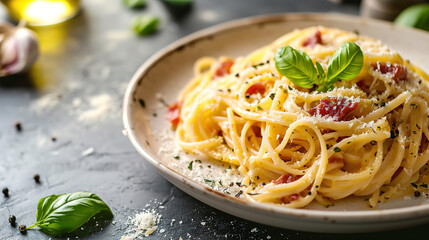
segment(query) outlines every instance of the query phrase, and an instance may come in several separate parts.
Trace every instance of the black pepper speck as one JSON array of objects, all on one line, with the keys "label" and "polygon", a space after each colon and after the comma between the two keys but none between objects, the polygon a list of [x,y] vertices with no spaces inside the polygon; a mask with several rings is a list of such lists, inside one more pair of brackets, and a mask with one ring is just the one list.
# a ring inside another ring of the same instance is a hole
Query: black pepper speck
[{"label": "black pepper speck", "polygon": [[16,226],[16,217],[14,215],[10,215],[9,218],[9,222],[12,226]]},{"label": "black pepper speck", "polygon": [[22,233],[26,233],[26,225],[20,225],[18,228],[18,230]]},{"label": "black pepper speck", "polygon": [[20,121],[16,121],[15,123],[15,127],[16,131],[21,132],[22,130],[22,125]]},{"label": "black pepper speck", "polygon": [[33,177],[33,178],[36,183],[40,183],[40,175],[39,174],[35,174]]},{"label": "black pepper speck", "polygon": [[6,187],[2,189],[2,192],[5,197],[9,197],[9,189]]}]

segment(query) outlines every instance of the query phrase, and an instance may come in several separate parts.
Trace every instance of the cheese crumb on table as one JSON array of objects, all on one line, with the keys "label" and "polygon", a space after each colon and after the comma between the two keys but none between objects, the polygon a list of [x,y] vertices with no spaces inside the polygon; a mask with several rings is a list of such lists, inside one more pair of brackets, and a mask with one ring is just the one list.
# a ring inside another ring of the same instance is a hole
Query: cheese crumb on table
[{"label": "cheese crumb on table", "polygon": [[148,236],[157,230],[158,226],[157,226],[160,222],[162,215],[158,214],[153,210],[150,211],[146,210],[139,213],[138,212],[132,220],[131,218],[131,223],[137,228],[133,230],[135,231],[135,233],[128,235],[126,235],[122,236],[121,240],[133,240],[141,235]]}]

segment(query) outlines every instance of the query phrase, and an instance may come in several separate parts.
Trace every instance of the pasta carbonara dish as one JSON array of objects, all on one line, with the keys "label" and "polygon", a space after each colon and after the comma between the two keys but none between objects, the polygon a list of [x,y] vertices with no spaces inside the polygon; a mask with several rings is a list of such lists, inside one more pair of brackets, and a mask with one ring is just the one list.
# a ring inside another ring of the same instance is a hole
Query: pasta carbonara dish
[{"label": "pasta carbonara dish", "polygon": [[423,191],[429,158],[428,142],[429,134],[428,107],[429,101],[428,76],[418,68],[378,41],[358,34],[325,27],[311,27],[286,34],[272,43],[254,51],[247,56],[234,59],[226,57],[217,59],[205,57],[195,62],[194,77],[181,93],[177,102],[169,106],[168,116],[176,132],[175,142],[185,151],[203,154],[209,158],[235,165],[243,176],[242,187],[243,197],[251,201],[280,204],[293,208],[304,207],[314,200],[326,205],[349,196],[365,196],[372,207],[383,201],[408,192]]}]

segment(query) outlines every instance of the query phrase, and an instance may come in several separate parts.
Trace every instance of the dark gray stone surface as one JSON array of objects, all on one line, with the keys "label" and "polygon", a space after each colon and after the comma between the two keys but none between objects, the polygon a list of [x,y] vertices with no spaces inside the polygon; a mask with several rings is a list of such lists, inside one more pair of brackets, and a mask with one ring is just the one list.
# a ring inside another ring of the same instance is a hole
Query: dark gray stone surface
[{"label": "dark gray stone surface", "polygon": [[[126,85],[138,67],[150,56],[163,47],[181,37],[200,29],[233,19],[269,13],[302,12],[338,12],[358,15],[358,3],[337,5],[325,0],[300,1],[288,0],[196,0],[188,12],[179,13],[168,8],[159,0],[149,0],[146,9],[130,10],[123,7],[120,0],[110,1],[92,0],[83,2],[82,12],[74,19],[54,26],[35,29],[40,40],[42,53],[37,63],[28,74],[0,80],[0,188],[9,187],[10,198],[0,197],[0,239],[50,239],[47,235],[37,231],[29,231],[23,236],[8,223],[8,215],[16,215],[18,224],[31,225],[35,220],[37,202],[41,197],[65,192],[88,191],[98,194],[113,209],[115,216],[113,222],[93,221],[82,231],[68,236],[72,239],[119,239],[124,233],[126,219],[138,210],[155,208],[163,217],[158,230],[146,239],[248,239],[368,239],[381,239],[425,236],[428,232],[425,226],[402,230],[375,234],[335,235],[298,232],[270,227],[240,219],[214,209],[192,198],[169,183],[136,152],[127,139],[122,134],[121,104]],[[151,36],[138,38],[130,30],[130,21],[139,14],[151,14],[159,16],[162,22],[159,31]],[[99,95],[104,96],[103,107],[92,105],[90,100]],[[100,118],[92,119],[88,114],[97,109],[103,113]],[[41,184],[36,184],[32,178],[35,173],[41,174]],[[22,132],[16,132],[14,125],[19,120],[23,128]],[[95,153],[85,156],[81,153],[92,147]],[[3,10],[1,18],[6,21],[6,15]],[[159,229],[166,229],[162,234]]]}]

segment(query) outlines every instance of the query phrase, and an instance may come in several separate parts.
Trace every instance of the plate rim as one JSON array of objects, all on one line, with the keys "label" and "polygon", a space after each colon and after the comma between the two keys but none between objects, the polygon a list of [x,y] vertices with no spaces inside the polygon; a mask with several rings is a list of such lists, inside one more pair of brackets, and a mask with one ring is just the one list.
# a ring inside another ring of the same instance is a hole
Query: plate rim
[{"label": "plate rim", "polygon": [[187,185],[190,187],[219,200],[225,200],[232,204],[241,208],[246,205],[250,209],[286,217],[298,217],[316,221],[331,221],[335,220],[344,223],[356,223],[364,221],[376,222],[382,219],[385,222],[395,222],[410,218],[411,214],[415,219],[428,217],[429,213],[429,203],[421,205],[389,209],[357,210],[332,211],[294,208],[289,208],[267,203],[256,203],[247,201],[227,195],[204,186],[185,176],[158,161],[141,146],[137,141],[137,137],[132,129],[131,118],[132,112],[130,107],[133,102],[133,93],[143,79],[148,70],[170,54],[196,41],[202,40],[212,35],[242,27],[258,24],[268,24],[274,22],[316,20],[336,20],[358,22],[363,25],[368,24],[374,24],[420,35],[429,39],[429,34],[422,30],[395,25],[390,22],[380,20],[364,18],[352,15],[333,13],[315,13],[306,12],[302,13],[268,14],[248,17],[229,21],[196,31],[177,40],[162,48],[146,60],[138,69],[133,76],[128,84],[124,97],[122,118],[125,133],[132,144],[144,159],[157,169],[162,175],[166,174]]}]

